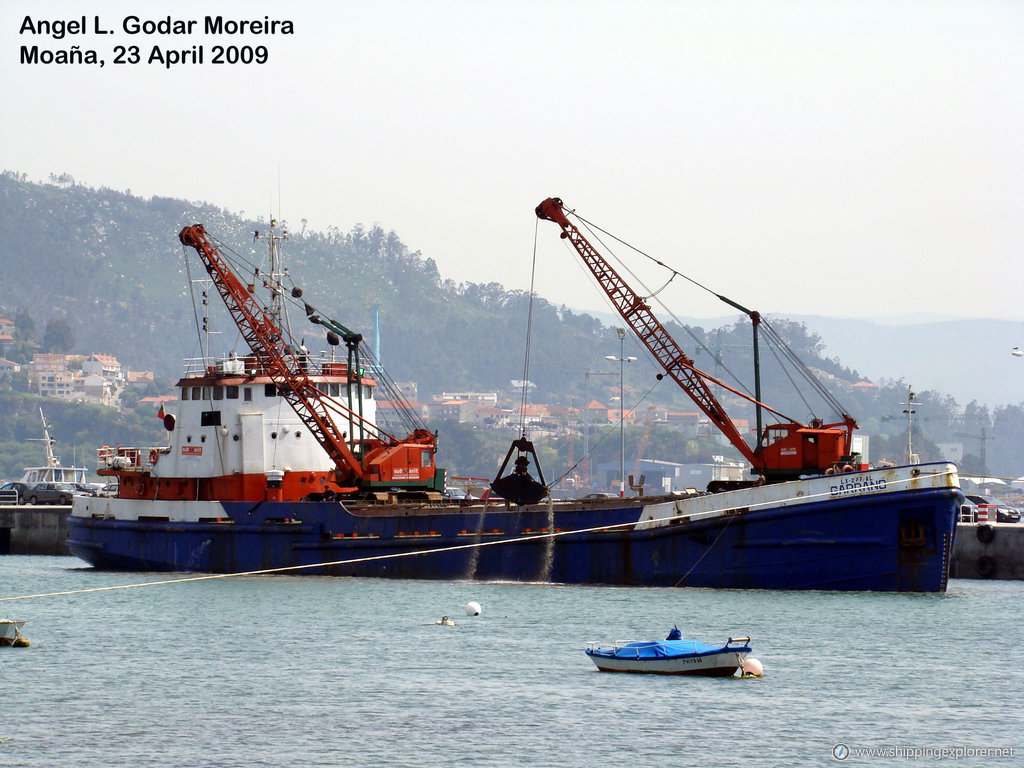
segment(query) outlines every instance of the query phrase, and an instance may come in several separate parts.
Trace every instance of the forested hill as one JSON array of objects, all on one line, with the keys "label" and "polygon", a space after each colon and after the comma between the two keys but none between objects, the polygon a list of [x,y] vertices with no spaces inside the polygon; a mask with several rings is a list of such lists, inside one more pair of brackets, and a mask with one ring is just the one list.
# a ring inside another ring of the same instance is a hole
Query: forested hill
[{"label": "forested hill", "polygon": [[[267,222],[240,217],[211,204],[156,197],[147,200],[107,189],[93,189],[71,183],[38,185],[6,172],[0,179],[0,223],[7,237],[0,255],[4,277],[0,306],[10,320],[20,311],[30,313],[41,341],[47,322],[60,317],[71,326],[74,348],[54,351],[110,353],[132,369],[151,369],[163,377],[177,377],[184,357],[200,354],[182,248],[176,236],[184,225],[202,222],[211,236],[258,261],[264,256],[262,243],[253,243],[253,230],[267,230]],[[290,232],[284,256],[295,282],[302,286],[309,301],[373,342],[374,303],[380,303],[381,357],[394,379],[417,381],[426,393],[466,387],[496,389],[522,377],[529,296],[526,292],[506,291],[498,284],[467,284],[440,277],[434,262],[409,249],[394,232],[358,225],[348,231],[307,232],[299,222],[282,222]],[[579,377],[602,356],[593,352],[608,333],[595,318],[558,309],[543,300],[535,301],[531,378],[540,386],[560,391],[566,376]],[[239,343],[225,314],[213,322],[227,348]],[[192,254],[193,278],[198,263]]]},{"label": "forested hill", "polygon": [[[204,276],[192,251],[186,256],[177,236],[183,226],[202,222],[210,236],[262,265],[266,246],[253,240],[253,230],[267,231],[267,222],[244,218],[208,203],[157,197],[143,199],[124,192],[86,187],[60,177],[38,185],[7,171],[0,176],[0,222],[8,242],[0,252],[5,278],[0,296],[0,309],[8,318],[35,324],[35,338],[26,338],[23,327],[11,355],[29,361],[33,351],[112,354],[132,370],[148,370],[173,381],[180,373],[183,359],[201,354],[188,279]],[[374,305],[380,305],[381,359],[393,379],[417,381],[422,397],[451,390],[508,390],[510,381],[523,377],[530,298],[525,291],[506,291],[499,284],[470,284],[440,275],[434,262],[403,244],[397,234],[379,227],[307,232],[303,222],[280,222],[290,235],[283,252],[293,280],[303,288],[305,300],[361,334],[373,345]],[[571,398],[609,401],[608,380],[586,381],[585,372],[615,367],[603,359],[620,348],[614,329],[595,318],[534,298],[528,378],[537,386],[535,402],[570,404]],[[717,329],[709,345],[722,351],[715,361],[698,345],[707,338],[702,328],[672,330],[685,350],[717,376],[730,369],[741,379],[729,383],[751,389],[750,329],[740,324],[724,333]],[[774,321],[802,361],[825,375],[842,400],[860,376],[824,356],[824,342],[801,324]],[[787,376],[764,369],[765,400],[800,419],[808,416],[808,405],[785,383]],[[223,333],[214,342],[215,352],[246,349],[218,298],[211,297],[212,326]],[[625,366],[632,403],[656,383],[653,363]],[[693,406],[674,385],[661,386],[649,401],[693,410]],[[308,326],[305,343],[314,351],[325,348],[321,326]],[[751,416],[748,404],[735,403],[729,413],[740,418]],[[866,404],[853,402],[849,411],[863,415]],[[60,319],[64,333],[45,333]],[[817,413],[828,420],[836,414]]]},{"label": "forested hill", "polygon": [[[0,222],[6,239],[1,253],[0,315],[15,320],[14,343],[6,353],[15,362],[28,362],[36,351],[112,354],[132,370],[152,370],[165,381],[179,377],[183,358],[202,354],[187,279],[203,276],[193,253],[185,255],[177,235],[184,226],[199,222],[214,239],[262,264],[266,245],[253,241],[253,230],[266,231],[268,222],[248,219],[207,203],[157,197],[143,199],[126,192],[88,188],[61,177],[40,185],[8,171],[0,174]],[[403,244],[397,235],[378,226],[311,232],[292,220],[284,255],[292,277],[310,304],[360,333],[373,345],[374,309],[379,302],[382,361],[394,379],[418,382],[422,399],[449,390],[511,391],[509,382],[523,377],[530,296],[524,291],[507,291],[497,284],[472,284],[439,274],[434,262]],[[620,349],[615,330],[594,317],[558,307],[538,297],[533,301],[529,378],[537,387],[529,402],[580,405],[592,397],[615,408],[617,379],[589,379],[587,371],[616,376],[605,356]],[[826,342],[802,323],[772,318],[772,324],[799,359],[815,372],[881,450],[897,456],[907,428],[898,419],[909,389],[900,378],[880,388],[853,386],[864,378],[834,358],[825,357]],[[929,440],[970,442],[975,435],[988,439],[988,468],[1002,473],[1018,471],[1017,449],[1024,434],[1024,404],[997,408],[992,412],[972,401],[961,406],[943,392],[919,391],[917,412]],[[711,329],[670,327],[670,331],[700,367],[750,392],[753,366],[749,327],[744,318],[733,326]],[[626,405],[642,417],[645,402],[693,412],[695,407],[669,379],[658,383],[656,367],[629,337],[627,353],[641,356],[638,364],[625,366]],[[789,416],[805,422],[815,415],[832,421],[838,415],[809,403],[789,383],[791,372],[772,368],[772,360],[786,358],[762,352],[762,399]],[[215,353],[246,349],[218,298],[210,297]],[[728,413],[735,418],[754,418],[750,404],[723,394]],[[325,348],[322,327],[309,325],[304,339],[313,352]],[[937,450],[921,450],[923,455],[938,459]]]}]

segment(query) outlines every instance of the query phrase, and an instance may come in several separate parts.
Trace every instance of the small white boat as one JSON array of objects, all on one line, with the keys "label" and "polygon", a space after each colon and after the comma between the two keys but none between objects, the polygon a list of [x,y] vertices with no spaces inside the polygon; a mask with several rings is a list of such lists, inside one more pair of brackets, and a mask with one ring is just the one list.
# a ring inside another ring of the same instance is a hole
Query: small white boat
[{"label": "small white boat", "polygon": [[43,431],[43,438],[27,438],[33,441],[41,441],[45,443],[46,453],[46,465],[38,467],[26,467],[20,481],[29,485],[34,485],[44,482],[56,482],[85,484],[87,468],[73,466],[69,467],[62,465],[60,458],[55,455],[53,448],[56,440],[50,434],[50,426],[46,421],[41,406],[39,410]]},{"label": "small white boat", "polygon": [[[733,676],[739,671],[744,674],[744,663],[751,650],[748,637],[729,638],[725,644],[720,646],[706,644],[692,639],[682,638],[677,629],[673,629],[665,641],[644,641],[617,643],[605,648],[597,642],[588,642],[586,652],[600,671],[707,676]],[[756,665],[759,674],[761,665],[751,658]]]},{"label": "small white boat", "polygon": [[29,646],[29,641],[21,634],[20,630],[27,620],[20,620],[0,619],[0,647],[6,646],[25,647]]}]

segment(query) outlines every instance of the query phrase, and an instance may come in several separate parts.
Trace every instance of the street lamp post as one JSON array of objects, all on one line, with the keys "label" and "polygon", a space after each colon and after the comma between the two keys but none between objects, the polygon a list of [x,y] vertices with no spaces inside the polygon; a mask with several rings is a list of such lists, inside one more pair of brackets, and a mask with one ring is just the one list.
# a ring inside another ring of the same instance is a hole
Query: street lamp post
[{"label": "street lamp post", "polygon": [[620,364],[620,497],[624,497],[625,493],[624,445],[624,364],[628,362],[633,362],[638,359],[632,356],[628,357],[624,356],[624,339],[626,334],[625,329],[620,327],[616,329],[620,342],[620,354],[618,357],[611,355],[605,357],[606,360],[615,361],[617,360]]}]

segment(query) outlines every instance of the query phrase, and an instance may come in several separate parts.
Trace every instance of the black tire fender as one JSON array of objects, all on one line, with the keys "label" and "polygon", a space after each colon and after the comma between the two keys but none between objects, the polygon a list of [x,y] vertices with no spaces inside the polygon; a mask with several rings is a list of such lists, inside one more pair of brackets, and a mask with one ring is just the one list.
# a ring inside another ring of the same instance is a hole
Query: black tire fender
[{"label": "black tire fender", "polygon": [[976,534],[979,541],[983,543],[990,543],[995,538],[995,529],[992,525],[986,524],[982,524],[977,529]]},{"label": "black tire fender", "polygon": [[976,562],[976,567],[978,574],[981,578],[988,579],[994,578],[997,570],[997,565],[995,560],[991,557],[987,555],[982,555]]}]

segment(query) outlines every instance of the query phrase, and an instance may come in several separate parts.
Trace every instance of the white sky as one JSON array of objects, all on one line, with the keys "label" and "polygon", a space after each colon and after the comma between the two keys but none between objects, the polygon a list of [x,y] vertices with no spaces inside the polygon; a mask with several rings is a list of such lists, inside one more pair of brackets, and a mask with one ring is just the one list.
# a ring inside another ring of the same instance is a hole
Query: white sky
[{"label": "white sky", "polygon": [[[318,230],[379,223],[437,264],[443,277],[526,289],[530,286],[537,202],[558,195],[589,220],[749,308],[780,315],[886,316],[918,312],[1024,320],[1020,250],[1024,241],[1024,2],[766,0],[762,2],[609,0],[254,2],[162,0],[148,3],[0,1],[0,166],[45,181],[51,173],[67,173],[90,186],[206,201],[254,216],[273,214]],[[296,34],[229,38],[126,35],[120,21],[132,13],[152,18],[201,19],[207,14],[292,20]],[[542,297],[577,308],[603,310],[603,302],[547,221],[539,229],[536,290]],[[202,66],[112,65],[115,44],[179,49],[202,43],[207,61]],[[18,33],[25,19],[75,19],[84,15],[118,31],[111,36],[77,35],[60,40]],[[20,45],[96,49],[107,66],[19,64]],[[208,63],[216,43],[267,45],[271,59],[263,66],[218,66]],[[712,317],[732,312],[690,290],[669,299],[680,316]]]}]

